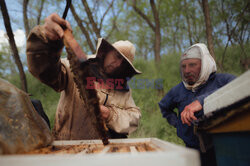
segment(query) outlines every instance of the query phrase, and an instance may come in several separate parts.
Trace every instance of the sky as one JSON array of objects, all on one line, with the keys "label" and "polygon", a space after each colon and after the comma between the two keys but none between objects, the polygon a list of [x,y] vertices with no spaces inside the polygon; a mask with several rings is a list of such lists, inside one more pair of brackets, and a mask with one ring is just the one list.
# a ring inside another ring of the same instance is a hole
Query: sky
[{"label": "sky", "polygon": [[[14,34],[14,36],[17,47],[21,48],[25,46],[25,41],[26,43],[25,35],[24,31],[21,29],[17,29],[13,32]],[[0,49],[1,51],[3,46],[7,46],[9,43],[8,44],[8,39],[5,29],[3,30],[4,29],[0,29]]]},{"label": "sky", "polygon": [[[25,56],[25,51],[26,43],[25,32],[23,22],[23,14],[22,12],[23,8],[22,4],[22,0],[5,0],[11,22],[12,30],[13,31],[16,43],[20,51],[20,56]],[[0,14],[0,51],[2,50],[3,46],[9,45],[8,44],[8,40],[2,16],[1,11]],[[66,0],[64,5],[64,3],[61,3],[61,6],[51,5],[44,6],[47,10],[47,12],[43,12],[42,14],[46,14],[47,15],[42,18],[43,19],[48,16],[54,12],[59,13],[57,14],[62,15],[64,9],[66,4]],[[69,11],[68,13],[67,20],[73,18],[71,12]],[[20,57],[22,58],[20,59],[26,59],[24,58]],[[74,0],[71,2],[73,3]],[[29,12],[28,15],[30,14]],[[48,12],[49,10],[49,14]]]},{"label": "sky", "polygon": [[[20,50],[22,55],[24,53],[25,49],[25,44],[26,42],[24,29],[17,24],[12,21],[13,20],[22,20],[22,7],[17,0],[5,0],[9,14],[9,15],[11,18],[11,23],[12,29],[16,43],[17,46]],[[0,14],[0,51],[2,50],[4,46],[8,46],[8,39],[4,25],[2,14]]]}]

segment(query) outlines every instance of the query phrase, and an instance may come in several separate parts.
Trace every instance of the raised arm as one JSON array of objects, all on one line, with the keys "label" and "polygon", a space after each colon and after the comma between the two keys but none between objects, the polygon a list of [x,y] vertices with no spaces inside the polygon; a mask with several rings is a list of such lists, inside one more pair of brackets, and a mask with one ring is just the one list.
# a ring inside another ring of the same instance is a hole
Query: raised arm
[{"label": "raised arm", "polygon": [[61,18],[57,14],[53,14],[45,19],[45,24],[40,26],[40,25],[33,28],[28,37],[27,42],[27,46],[26,50],[28,66],[29,70],[32,74],[34,76],[44,83],[51,87],[57,91],[61,91],[66,87],[67,81],[67,75],[65,67],[61,64],[60,57],[63,46],[62,38],[63,36],[63,30],[60,25],[66,26],[69,29],[71,29],[69,23]]}]

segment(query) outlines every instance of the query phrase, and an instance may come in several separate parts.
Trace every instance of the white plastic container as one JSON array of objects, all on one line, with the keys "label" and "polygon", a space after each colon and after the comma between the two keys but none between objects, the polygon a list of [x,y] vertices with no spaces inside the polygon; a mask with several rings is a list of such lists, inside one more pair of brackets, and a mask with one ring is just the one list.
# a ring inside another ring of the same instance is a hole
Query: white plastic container
[{"label": "white plastic container", "polygon": [[[198,151],[180,146],[155,138],[138,138],[134,139],[110,139],[110,145],[105,146],[99,153],[87,154],[83,151],[76,154],[36,154],[14,155],[4,155],[0,156],[0,166],[10,166],[14,165],[23,166],[31,166],[35,165],[42,166],[76,166],[80,165],[89,166],[151,166],[199,166],[200,164],[199,154]],[[72,140],[68,141],[54,141],[53,146],[78,145],[91,145],[96,144],[100,145],[103,143],[99,140],[83,140],[75,141]],[[122,146],[126,146],[129,145],[129,151],[120,153],[108,153],[113,144],[118,144]],[[133,145],[141,143],[145,143],[155,150],[153,151],[139,152]]]}]

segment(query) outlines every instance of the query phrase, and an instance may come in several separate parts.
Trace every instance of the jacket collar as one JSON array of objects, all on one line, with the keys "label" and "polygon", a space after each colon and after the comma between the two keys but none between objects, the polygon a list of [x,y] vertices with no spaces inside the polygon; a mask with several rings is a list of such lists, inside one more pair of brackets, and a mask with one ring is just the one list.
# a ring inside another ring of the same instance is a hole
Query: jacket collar
[{"label": "jacket collar", "polygon": [[[203,84],[202,84],[195,89],[196,90],[191,90],[191,89],[188,91],[196,92],[203,88],[203,87],[207,86],[208,82],[214,79],[216,74],[216,72],[214,72],[210,74],[208,80]],[[182,81],[182,83],[183,83],[183,82]],[[188,90],[188,89],[187,88],[187,90]]]}]

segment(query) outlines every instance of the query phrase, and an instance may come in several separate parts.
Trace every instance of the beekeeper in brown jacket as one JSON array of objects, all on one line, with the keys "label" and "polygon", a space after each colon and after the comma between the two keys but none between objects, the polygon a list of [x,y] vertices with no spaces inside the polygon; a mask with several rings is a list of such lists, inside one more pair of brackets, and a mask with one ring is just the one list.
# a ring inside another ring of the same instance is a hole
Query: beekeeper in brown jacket
[{"label": "beekeeper in brown jacket", "polygon": [[[97,139],[99,134],[95,130],[88,115],[84,104],[80,98],[79,93],[73,79],[73,74],[70,69],[68,60],[60,58],[63,46],[62,38],[64,34],[61,25],[65,26],[71,30],[70,24],[61,18],[56,14],[52,14],[45,19],[44,25],[34,27],[28,36],[26,53],[29,71],[38,79],[52,88],[61,94],[56,113],[55,122],[53,131],[55,139],[66,140],[72,139],[76,140],[87,139]],[[131,90],[127,88],[125,79],[125,83],[120,85],[121,79],[131,77],[140,73],[132,64],[135,54],[135,47],[130,41],[120,41],[116,42],[112,45],[103,39],[99,39],[98,41],[96,54],[88,57],[92,58],[102,59],[102,67],[104,72],[108,78],[114,78],[109,82],[110,88],[104,88],[94,79],[90,79],[87,86],[96,88],[99,100],[101,114],[104,119],[109,130],[112,138],[123,137],[135,131],[138,126],[139,120],[141,116],[140,109],[136,106],[132,97]]]}]

